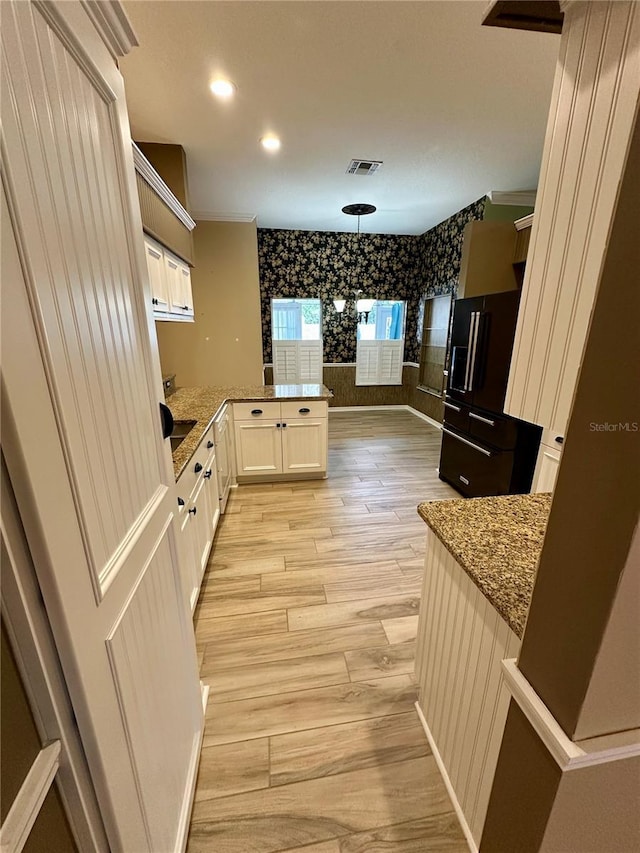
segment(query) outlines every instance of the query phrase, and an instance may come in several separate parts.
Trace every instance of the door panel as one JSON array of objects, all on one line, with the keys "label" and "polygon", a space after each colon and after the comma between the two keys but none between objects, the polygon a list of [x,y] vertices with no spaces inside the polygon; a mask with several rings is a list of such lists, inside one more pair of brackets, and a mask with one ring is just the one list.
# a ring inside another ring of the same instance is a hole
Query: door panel
[{"label": "door panel", "polygon": [[283,472],[288,473],[321,471],[326,470],[327,464],[327,418],[310,421],[306,419],[287,421],[286,426],[282,431]]},{"label": "door panel", "polygon": [[476,365],[474,373],[472,404],[496,413],[503,411],[514,339],[520,295],[519,291],[485,295],[476,349]]},{"label": "door panel", "polygon": [[[159,365],[152,354],[148,330],[153,324],[123,85],[120,74],[81,3],[22,3],[5,4],[2,26],[2,95],[4,131],[2,297],[12,308],[10,322],[3,311],[3,450],[82,738],[112,852],[179,850],[186,834],[191,791],[202,727],[202,710],[192,629],[179,584],[174,526],[175,493],[169,448],[161,437],[157,402],[162,399]],[[162,623],[152,613],[153,603],[161,604]]]},{"label": "door panel", "polygon": [[282,454],[281,431],[275,422],[263,421],[256,422],[239,422],[235,424],[236,447],[238,466],[238,474],[245,475],[254,474],[282,473]]}]

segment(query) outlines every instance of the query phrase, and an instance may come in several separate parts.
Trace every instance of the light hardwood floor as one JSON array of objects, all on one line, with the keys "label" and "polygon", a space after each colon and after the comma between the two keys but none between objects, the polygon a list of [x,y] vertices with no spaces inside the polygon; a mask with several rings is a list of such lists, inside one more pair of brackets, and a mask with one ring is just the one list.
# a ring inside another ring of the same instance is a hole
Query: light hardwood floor
[{"label": "light hardwood floor", "polygon": [[408,412],[330,413],[328,480],[243,486],[234,491],[219,527],[195,617],[202,678],[211,687],[188,853],[297,853],[353,853],[438,851],[460,853],[468,850],[416,714],[413,666],[426,530],[415,509],[422,500],[460,497],[437,477],[440,432]]}]

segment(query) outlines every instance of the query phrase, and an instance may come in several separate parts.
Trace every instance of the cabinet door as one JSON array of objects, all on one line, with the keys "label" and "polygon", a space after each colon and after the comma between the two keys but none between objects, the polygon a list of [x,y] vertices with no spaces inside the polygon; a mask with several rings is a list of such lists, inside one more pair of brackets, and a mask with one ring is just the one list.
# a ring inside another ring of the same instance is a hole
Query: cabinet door
[{"label": "cabinet door", "polygon": [[[189,504],[188,513],[192,517],[190,521],[194,554],[195,586],[195,598],[192,602],[192,611],[196,602],[212,543],[213,535],[209,505],[208,479],[203,476],[200,480]],[[216,502],[217,500],[217,488],[216,490]]]},{"label": "cabinet door", "polygon": [[482,311],[478,316],[474,345],[471,357],[470,378],[471,394],[467,394],[467,401],[478,407],[494,412],[499,412],[503,410],[516,326],[520,294],[517,290],[504,293],[491,294],[485,297]]},{"label": "cabinet door", "polygon": [[166,275],[169,286],[169,309],[171,314],[178,318],[192,319],[194,314],[191,290],[190,270],[188,266],[167,251],[164,255]]},{"label": "cabinet door", "polygon": [[282,454],[281,429],[278,422],[270,420],[263,420],[254,422],[237,422],[235,426],[237,468],[238,475],[268,475],[282,473]]},{"label": "cabinet door", "polygon": [[322,418],[311,420],[305,419],[287,420],[283,425],[282,432],[282,469],[284,473],[322,472],[326,471],[327,463],[327,420]]},{"label": "cabinet door", "polygon": [[224,417],[216,426],[216,459],[220,505],[221,512],[224,512],[232,475],[231,437],[231,433],[228,410]]},{"label": "cabinet door", "polygon": [[217,451],[214,451],[210,456],[204,471],[205,486],[207,501],[207,520],[210,531],[211,543],[221,514],[218,484],[217,457]]},{"label": "cabinet door", "polygon": [[187,512],[191,505],[187,498],[184,506],[180,507],[179,516],[181,567],[181,584],[183,588],[186,601],[192,613],[197,601],[199,587],[198,566],[198,560],[196,551],[195,534],[194,528],[195,522],[194,514]]},{"label": "cabinet door", "polygon": [[153,312],[167,313],[169,309],[168,286],[165,269],[163,251],[161,247],[146,236],[144,240],[146,260],[149,276],[153,308]]}]

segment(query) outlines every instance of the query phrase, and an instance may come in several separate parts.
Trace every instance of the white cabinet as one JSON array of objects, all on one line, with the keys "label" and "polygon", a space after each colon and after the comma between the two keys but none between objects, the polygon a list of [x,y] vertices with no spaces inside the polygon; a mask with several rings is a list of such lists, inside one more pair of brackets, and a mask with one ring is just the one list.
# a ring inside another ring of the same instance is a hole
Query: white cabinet
[{"label": "white cabinet", "polygon": [[560,462],[564,437],[545,428],[542,435],[531,492],[553,492]]},{"label": "white cabinet", "polygon": [[158,320],[193,321],[194,317],[190,270],[187,264],[147,235],[144,238],[146,262],[150,281],[154,317]]},{"label": "white cabinet", "polygon": [[293,401],[295,402],[248,404],[234,404],[234,413],[237,471],[238,480],[249,478],[268,479],[290,479],[326,475],[327,461],[327,403],[323,401]]},{"label": "white cabinet", "polygon": [[216,452],[216,460],[220,510],[224,514],[230,488],[234,478],[233,429],[231,415],[231,409],[229,405],[225,405],[214,421],[214,437]]},{"label": "white cabinet", "polygon": [[216,472],[216,457],[213,436],[213,430],[210,426],[177,483],[178,505],[178,514],[180,534],[180,559],[182,583],[186,599],[193,613],[197,601],[200,588],[220,514],[220,505]]}]

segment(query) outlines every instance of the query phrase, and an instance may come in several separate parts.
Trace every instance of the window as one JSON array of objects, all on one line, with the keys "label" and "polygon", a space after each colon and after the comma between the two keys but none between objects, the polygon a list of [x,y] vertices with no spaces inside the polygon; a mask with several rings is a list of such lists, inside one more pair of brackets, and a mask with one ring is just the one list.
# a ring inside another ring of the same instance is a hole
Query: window
[{"label": "window", "polygon": [[419,375],[419,387],[426,391],[439,397],[443,394],[445,383],[444,370],[445,370],[451,311],[451,294],[429,298],[425,300]]},{"label": "window", "polygon": [[405,301],[400,300],[375,300],[372,308],[366,320],[357,324],[356,385],[402,385],[402,375],[404,348]]},{"label": "window", "polygon": [[274,384],[288,384],[321,383],[323,358],[322,341],[322,320],[320,299],[309,298],[303,299],[286,299],[272,299],[272,339]]}]

